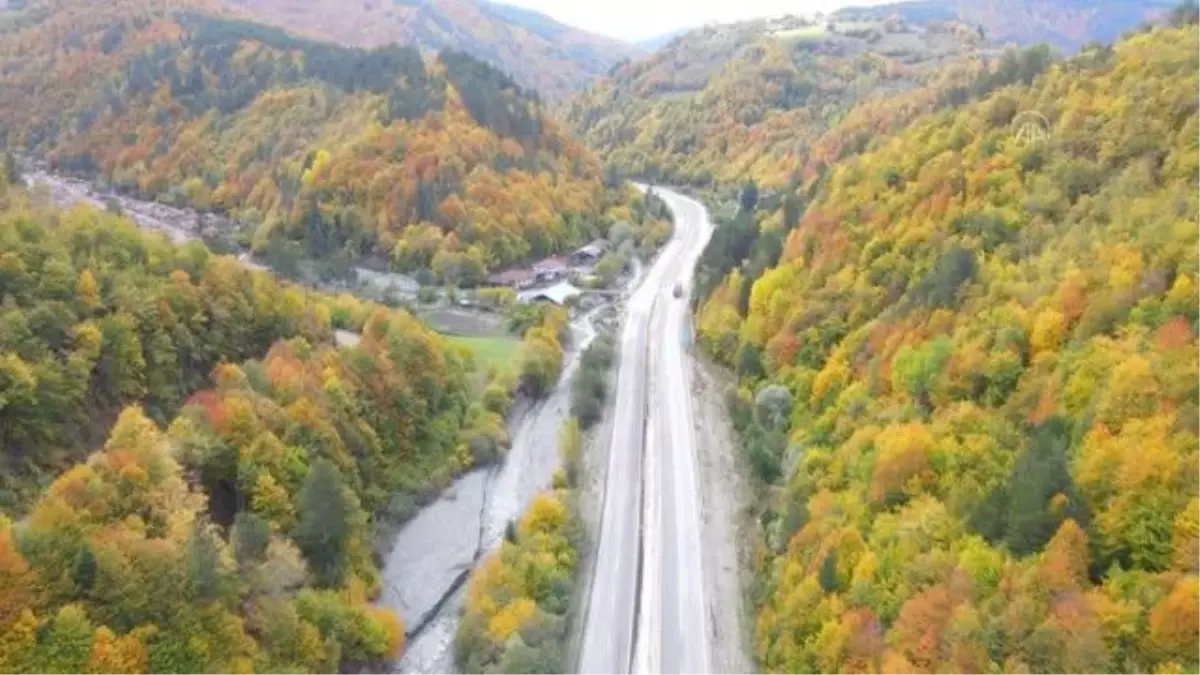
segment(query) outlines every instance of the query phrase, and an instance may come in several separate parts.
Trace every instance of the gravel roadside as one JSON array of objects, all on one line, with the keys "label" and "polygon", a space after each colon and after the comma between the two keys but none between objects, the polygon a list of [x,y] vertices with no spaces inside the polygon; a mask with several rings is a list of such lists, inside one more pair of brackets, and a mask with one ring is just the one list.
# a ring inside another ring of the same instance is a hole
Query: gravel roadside
[{"label": "gravel roadside", "polygon": [[713,671],[719,673],[753,673],[754,664],[750,656],[754,623],[746,600],[752,560],[753,513],[749,507],[751,494],[747,470],[738,438],[726,412],[725,393],[731,384],[727,375],[704,358],[693,358],[691,362],[695,433],[698,458],[703,550],[705,557],[703,564],[709,606]]}]

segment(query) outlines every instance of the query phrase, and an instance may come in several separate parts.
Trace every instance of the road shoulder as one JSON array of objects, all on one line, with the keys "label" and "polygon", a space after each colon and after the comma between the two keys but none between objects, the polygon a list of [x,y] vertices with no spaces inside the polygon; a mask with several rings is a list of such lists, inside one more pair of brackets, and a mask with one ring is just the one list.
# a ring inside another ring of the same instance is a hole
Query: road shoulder
[{"label": "road shoulder", "polygon": [[749,647],[752,643],[753,621],[748,611],[747,594],[752,551],[753,513],[749,506],[751,493],[747,470],[735,431],[730,423],[725,404],[725,394],[731,382],[725,373],[702,356],[691,354],[692,389],[701,504],[703,565],[706,586],[712,647],[711,663],[714,673],[754,673]]}]

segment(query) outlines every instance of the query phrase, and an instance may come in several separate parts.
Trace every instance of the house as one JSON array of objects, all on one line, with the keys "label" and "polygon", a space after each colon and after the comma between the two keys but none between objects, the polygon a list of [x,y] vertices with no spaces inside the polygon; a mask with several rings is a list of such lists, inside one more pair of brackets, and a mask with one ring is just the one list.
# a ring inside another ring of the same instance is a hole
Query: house
[{"label": "house", "polygon": [[598,239],[585,246],[575,251],[571,256],[571,264],[578,266],[591,266],[595,264],[607,249],[607,242],[602,239]]},{"label": "house", "polygon": [[556,256],[547,258],[534,264],[533,271],[538,282],[552,282],[566,277],[568,270],[567,260],[560,256]]},{"label": "house", "polygon": [[530,288],[536,284],[538,280],[538,276],[534,271],[526,269],[510,269],[487,276],[486,284],[495,287],[506,287],[518,290],[526,289]]},{"label": "house", "polygon": [[530,290],[520,293],[518,297],[521,302],[537,302],[541,301],[550,302],[561,306],[566,304],[571,298],[582,295],[582,291],[568,282],[564,281],[548,287],[534,290]]}]

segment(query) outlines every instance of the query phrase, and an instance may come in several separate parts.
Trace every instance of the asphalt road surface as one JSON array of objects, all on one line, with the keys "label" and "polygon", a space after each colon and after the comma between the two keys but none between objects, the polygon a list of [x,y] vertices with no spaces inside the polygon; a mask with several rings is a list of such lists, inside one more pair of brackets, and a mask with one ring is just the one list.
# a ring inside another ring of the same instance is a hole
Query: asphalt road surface
[{"label": "asphalt road surface", "polygon": [[[700,550],[700,526],[690,390],[686,365],[688,298],[693,268],[712,230],[706,211],[698,202],[662,188],[654,188],[675,214],[675,232],[639,287],[630,296],[622,335],[612,434],[595,570],[582,642],[579,667],[582,673],[674,672],[702,673],[710,670],[710,650]],[[672,291],[677,282],[684,287],[684,296],[674,299]]]}]

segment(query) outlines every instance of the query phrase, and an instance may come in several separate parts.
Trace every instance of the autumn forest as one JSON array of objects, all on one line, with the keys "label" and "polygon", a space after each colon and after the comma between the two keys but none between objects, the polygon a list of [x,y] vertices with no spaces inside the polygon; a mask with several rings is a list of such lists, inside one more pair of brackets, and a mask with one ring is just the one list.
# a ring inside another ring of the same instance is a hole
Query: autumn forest
[{"label": "autumn forest", "polygon": [[[1153,27],[1055,62],[1014,53],[984,82],[950,94],[900,128],[881,127],[864,145],[768,191],[771,174],[750,175],[702,261],[698,334],[709,354],[739,372],[741,387],[729,404],[764,493],[755,561],[755,657],[771,672],[1194,672],[1197,667],[1198,526],[1197,359],[1197,30],[1193,14],[1181,13],[1174,27]],[[844,138],[862,113],[854,108],[824,135]]]},{"label": "autumn forest", "polygon": [[[140,0],[106,3],[102,9],[78,0],[41,1],[10,27],[0,50],[6,84],[0,94],[1,138],[11,150],[43,155],[55,169],[104,180],[121,192],[231,216],[244,225],[244,240],[260,253],[272,245],[293,245],[310,258],[392,256],[403,269],[465,267],[486,271],[581,245],[600,233],[599,219],[607,205],[598,162],[509,77],[461,52],[444,51],[427,63],[414,48],[395,45],[372,50],[352,49],[297,38],[278,29],[203,11],[203,4],[189,0],[168,13]],[[44,43],[62,44],[62,49],[28,54]]]},{"label": "autumn forest", "polygon": [[[697,356],[733,383],[720,395],[736,437],[727,450],[751,483],[744,549],[747,654],[761,672],[1200,672],[1200,197],[1200,28],[1194,3],[1159,12],[1113,41],[1003,44],[958,16],[859,12],[705,25],[646,53],[543,23],[504,5],[387,14],[415,40],[388,41],[385,26],[320,25],[297,4],[216,0],[0,0],[0,672],[381,672],[404,652],[411,627],[382,604],[381,554],[398,528],[464,473],[504,460],[513,415],[566,386],[565,422],[556,441],[561,471],[469,578],[454,647],[459,672],[567,672],[591,541],[580,512],[587,453],[603,435],[621,344],[606,325],[586,350],[571,344],[577,308],[519,301],[511,288],[472,295],[514,346],[497,365],[430,323],[420,309],[297,284],[199,241],[176,243],[112,209],[62,205],[21,179],[31,165],[117,193],[214,217],[225,241],[269,263],[280,258],[409,274],[447,306],[497,273],[602,240],[634,242],[595,267],[604,284],[635,277],[672,233],[669,209],[629,181],[675,185],[707,203],[715,228],[688,288]],[[444,31],[455,16],[479,17],[471,30]],[[369,48],[318,40],[361,33]],[[539,68],[518,46],[555,56]],[[498,20],[527,22],[495,34]]]}]

